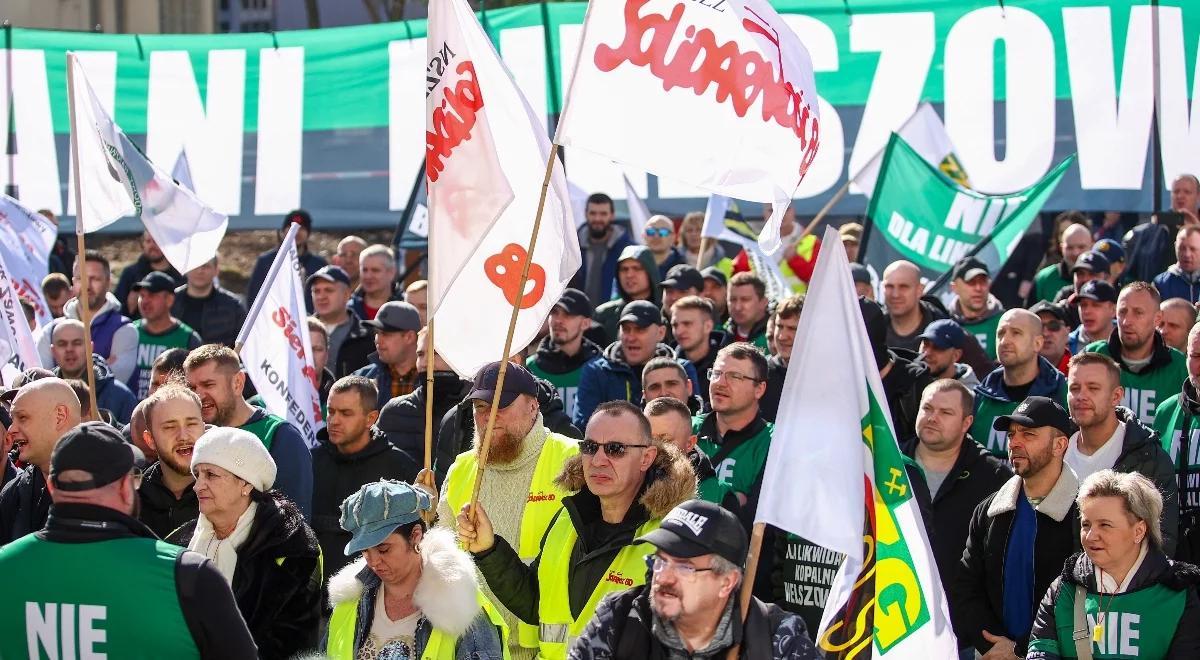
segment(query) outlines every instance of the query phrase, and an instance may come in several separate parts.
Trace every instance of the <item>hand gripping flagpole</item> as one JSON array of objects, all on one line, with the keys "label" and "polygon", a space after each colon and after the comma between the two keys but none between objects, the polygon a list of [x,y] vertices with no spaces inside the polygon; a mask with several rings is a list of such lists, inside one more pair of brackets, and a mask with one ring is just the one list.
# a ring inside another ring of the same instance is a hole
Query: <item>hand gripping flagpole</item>
[{"label": "hand gripping flagpole", "polygon": [[512,341],[526,287],[541,224],[546,200],[559,147],[555,142],[550,149],[536,215],[522,268],[517,296],[514,302],[498,373],[496,385],[489,412],[488,421],[479,454],[468,514],[476,520],[477,503],[484,471],[487,465],[487,459],[499,407],[499,402],[503,389],[508,364],[512,349]]},{"label": "hand gripping flagpole", "polygon": [[69,121],[71,127],[70,138],[76,217],[77,255],[74,265],[79,275],[80,289],[76,297],[84,329],[83,336],[85,353],[87,357],[85,368],[89,392],[90,413],[87,419],[100,420],[97,402],[96,383],[92,359],[93,351],[91,336],[91,325],[92,317],[88,299],[88,286],[89,282],[86,269],[86,254],[84,224],[83,220],[84,208],[81,198],[81,184],[76,117],[76,106],[74,76],[76,62],[75,55],[69,52],[67,56],[67,69]]}]

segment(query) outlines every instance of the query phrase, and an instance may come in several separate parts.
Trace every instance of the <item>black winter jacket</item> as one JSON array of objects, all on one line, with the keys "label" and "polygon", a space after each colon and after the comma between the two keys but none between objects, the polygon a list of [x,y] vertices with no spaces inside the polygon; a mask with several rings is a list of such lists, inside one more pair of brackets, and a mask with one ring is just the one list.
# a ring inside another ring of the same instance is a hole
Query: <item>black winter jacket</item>
[{"label": "black winter jacket", "polygon": [[1153,429],[1141,422],[1131,410],[1122,406],[1116,406],[1116,417],[1127,426],[1121,453],[1112,469],[1121,473],[1137,472],[1152,480],[1162,495],[1163,507],[1161,525],[1163,536],[1164,551],[1170,556],[1174,554],[1178,539],[1180,509],[1178,487],[1174,465],[1168,453],[1163,448],[1158,435]]},{"label": "black winter jacket", "polygon": [[196,519],[199,515],[198,500],[193,488],[194,484],[189,484],[180,498],[176,498],[173,492],[162,482],[162,463],[156,462],[145,470],[138,493],[140,501],[139,519],[160,538],[165,538],[183,524]]},{"label": "black winter jacket", "polygon": [[583,338],[579,351],[574,355],[566,355],[548,334],[540,341],[536,352],[532,359],[537,368],[549,374],[562,374],[571,372],[581,368],[584,364],[602,353],[602,347],[586,337]]},{"label": "black winter jacket", "polygon": [[[205,298],[192,298],[187,292],[187,285],[182,285],[175,290],[175,300],[171,309],[171,315],[189,326],[198,333],[205,343],[219,343],[230,347],[234,345],[247,314],[246,308],[238,297],[230,291],[214,286],[213,291]],[[200,303],[196,312],[197,307],[189,305],[189,301]]]},{"label": "black winter jacket", "polygon": [[364,324],[360,316],[352,309],[347,309],[350,324],[347,334],[344,338],[337,354],[337,363],[329,366],[337,378],[344,377],[369,364],[371,355],[376,351],[374,340],[374,331]]},{"label": "black winter jacket", "polygon": [[[415,391],[389,400],[383,407],[376,425],[391,444],[423,462],[426,400],[426,382],[422,376]],[[472,382],[461,378],[452,372],[434,372],[433,398],[433,417],[435,432],[439,423],[451,409],[463,402],[472,389]],[[435,436],[433,464],[439,483],[456,456],[455,447],[445,446],[438,443]]]},{"label": "black winter jacket", "polygon": [[19,470],[16,477],[5,484],[0,493],[0,546],[42,529],[46,521],[51,503],[51,499],[45,478],[37,467],[31,465]]},{"label": "black winter jacket", "polygon": [[767,374],[766,389],[764,395],[759,401],[759,415],[768,422],[774,422],[776,418],[788,367],[778,355],[773,355],[768,358],[767,365]]},{"label": "black winter jacket", "polygon": [[891,357],[891,368],[881,380],[893,421],[893,427],[898,439],[910,437],[914,434],[917,414],[919,409],[921,396],[926,386],[935,379],[923,363],[916,361],[916,354],[902,349],[889,350]]}]

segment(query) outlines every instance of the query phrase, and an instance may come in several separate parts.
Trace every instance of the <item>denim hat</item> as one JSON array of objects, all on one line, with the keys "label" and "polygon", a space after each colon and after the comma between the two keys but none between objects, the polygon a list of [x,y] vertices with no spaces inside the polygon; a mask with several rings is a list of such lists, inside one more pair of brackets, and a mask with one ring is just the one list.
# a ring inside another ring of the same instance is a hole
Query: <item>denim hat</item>
[{"label": "denim hat", "polygon": [[399,527],[417,521],[421,516],[421,512],[430,510],[432,505],[430,495],[423,490],[401,481],[384,479],[363,485],[357,492],[347,497],[342,503],[340,524],[343,529],[351,533],[352,537],[344,550],[345,556],[351,556],[381,543]]}]

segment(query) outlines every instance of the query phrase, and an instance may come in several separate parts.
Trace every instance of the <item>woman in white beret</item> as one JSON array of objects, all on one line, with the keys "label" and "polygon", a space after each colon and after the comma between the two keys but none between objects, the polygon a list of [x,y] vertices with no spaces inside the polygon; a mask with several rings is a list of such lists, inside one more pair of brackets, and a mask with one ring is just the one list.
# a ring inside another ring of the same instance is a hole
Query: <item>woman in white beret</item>
[{"label": "woman in white beret", "polygon": [[261,659],[288,658],[317,645],[322,593],[319,542],[296,505],[272,487],[276,474],[276,465],[265,445],[254,435],[238,428],[214,427],[203,434],[193,447],[191,470],[196,479],[194,488],[199,504],[199,518],[180,527],[167,540],[209,557],[230,584],[239,608],[258,647]]}]

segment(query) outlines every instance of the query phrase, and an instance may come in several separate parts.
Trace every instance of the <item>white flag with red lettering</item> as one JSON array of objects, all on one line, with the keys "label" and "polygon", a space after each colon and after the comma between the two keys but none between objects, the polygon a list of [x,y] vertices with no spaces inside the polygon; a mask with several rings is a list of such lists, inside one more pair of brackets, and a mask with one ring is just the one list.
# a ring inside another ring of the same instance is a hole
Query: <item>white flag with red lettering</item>
[{"label": "white flag with red lettering", "polygon": [[48,261],[57,233],[57,228],[50,220],[26,207],[16,200],[6,195],[0,195],[0,257],[5,261],[5,271],[19,297],[28,301],[33,305],[37,324],[41,326],[50,323],[52,317],[41,290],[41,282],[48,273]]},{"label": "white flag with red lettering", "polygon": [[[447,0],[430,3],[428,47],[430,54],[427,89],[431,105],[428,156],[431,162],[437,154],[441,166],[435,182],[430,168],[430,253],[431,286],[430,315],[437,320],[434,338],[437,351],[458,373],[470,377],[484,364],[501,359],[510,316],[515,304],[520,310],[511,348],[514,352],[527,346],[536,336],[550,310],[581,263],[569,190],[561,163],[556,159],[524,292],[519,282],[533,228],[551,149],[545,127],[534,114],[465,0]],[[435,203],[434,189],[445,186],[444,190],[461,190],[462,203],[476,208],[469,234],[462,234],[463,223],[454,218],[458,208]]]},{"label": "white flag with red lettering", "polygon": [[315,369],[309,333],[307,327],[307,317],[295,239],[299,226],[293,223],[288,231],[237,339],[243,365],[268,411],[285,419],[297,428],[310,447],[318,446],[316,434],[323,425],[318,389],[319,375]]},{"label": "white flag with red lettering", "polygon": [[579,50],[556,138],[558,144],[590,151],[631,166],[736,199],[773,203],[775,212],[758,238],[768,254],[778,248],[781,217],[813,160],[820,140],[816,90],[810,56],[798,37],[765,0],[729,0],[708,4],[685,0],[608,0],[589,3]]},{"label": "white flag with red lettering", "polygon": [[40,357],[27,320],[19,300],[18,288],[5,258],[0,253],[0,378],[6,384],[11,384],[15,377],[27,369],[41,366]]}]

